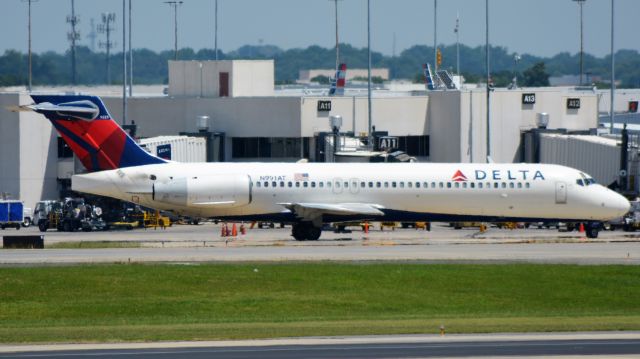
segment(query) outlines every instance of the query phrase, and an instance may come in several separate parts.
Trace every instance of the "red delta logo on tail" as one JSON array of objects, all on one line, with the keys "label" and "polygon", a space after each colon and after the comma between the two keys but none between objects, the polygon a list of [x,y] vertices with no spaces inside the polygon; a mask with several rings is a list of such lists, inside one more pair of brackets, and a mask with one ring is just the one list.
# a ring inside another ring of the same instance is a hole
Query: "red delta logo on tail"
[{"label": "red delta logo on tail", "polygon": [[23,106],[27,110],[31,110],[42,114],[49,119],[60,135],[89,172],[152,164],[166,163],[166,161],[150,154],[138,146],[135,142],[112,118],[101,99],[94,96],[73,94],[75,95],[31,95],[36,104]]},{"label": "red delta logo on tail", "polygon": [[454,182],[460,182],[467,181],[467,177],[459,170],[457,170],[453,176],[452,179]]}]

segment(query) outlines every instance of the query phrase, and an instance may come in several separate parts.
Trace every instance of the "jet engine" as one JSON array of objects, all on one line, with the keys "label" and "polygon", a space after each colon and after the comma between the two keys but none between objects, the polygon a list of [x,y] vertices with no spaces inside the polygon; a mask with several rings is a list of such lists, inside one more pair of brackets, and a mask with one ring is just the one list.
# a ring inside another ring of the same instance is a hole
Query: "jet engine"
[{"label": "jet engine", "polygon": [[251,181],[248,175],[222,175],[202,176],[172,179],[168,181],[159,181],[153,184],[153,200],[161,202],[180,206],[195,207],[199,207],[230,208],[248,205],[251,201]]}]

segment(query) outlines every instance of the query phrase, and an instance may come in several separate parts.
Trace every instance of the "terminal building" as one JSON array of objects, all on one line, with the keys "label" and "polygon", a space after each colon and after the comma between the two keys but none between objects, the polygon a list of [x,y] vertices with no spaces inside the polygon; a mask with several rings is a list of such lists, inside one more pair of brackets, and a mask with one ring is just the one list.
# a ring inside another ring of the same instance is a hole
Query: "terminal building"
[{"label": "terminal building", "polygon": [[[368,104],[366,91],[346,91],[344,96],[310,93],[303,89],[287,90],[274,89],[274,60],[226,61],[170,61],[168,89],[156,87],[152,92],[134,87],[134,96],[127,100],[127,115],[124,123],[121,89],[89,88],[81,91],[101,96],[112,116],[128,129],[135,128],[135,138],[147,139],[151,151],[167,150],[166,144],[150,138],[164,136],[168,143],[190,141],[206,152],[204,156],[189,156],[184,158],[204,158],[208,161],[332,161],[326,150],[327,139],[332,132],[330,121],[332,116],[342,116],[340,135],[346,138],[366,138],[368,131]],[[485,88],[464,88],[456,90],[436,91],[394,91],[376,88],[372,95],[372,124],[376,135],[395,138],[393,150],[402,151],[421,162],[486,162],[488,153],[494,162],[516,162],[541,160],[530,152],[549,142],[538,140],[535,146],[526,146],[525,133],[551,132],[562,135],[594,135],[598,131],[601,95],[590,89],[560,88],[542,88],[496,89],[491,92],[489,137],[490,151],[487,151],[487,105]],[[83,170],[44,116],[30,112],[9,112],[8,108],[32,103],[27,92],[6,89],[0,96],[0,192],[22,200],[29,206],[42,199],[58,198],[68,186],[70,176]],[[587,162],[612,162],[613,152],[599,151],[596,147]],[[615,168],[595,178],[607,185],[616,180],[617,172]],[[174,136],[204,138],[206,142],[178,139]],[[617,139],[599,145],[617,147]],[[65,92],[59,89],[42,89],[42,91]],[[542,160],[550,160],[549,153]]]}]

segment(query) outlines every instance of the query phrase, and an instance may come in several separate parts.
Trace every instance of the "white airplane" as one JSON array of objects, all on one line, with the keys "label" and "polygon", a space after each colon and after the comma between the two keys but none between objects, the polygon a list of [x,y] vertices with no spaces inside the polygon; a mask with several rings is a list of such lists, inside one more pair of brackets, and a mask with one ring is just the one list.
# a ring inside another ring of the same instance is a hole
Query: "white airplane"
[{"label": "white airplane", "polygon": [[549,164],[370,163],[180,163],[163,160],[144,151],[114,122],[99,98],[85,95],[32,95],[35,104],[21,107],[46,115],[90,173],[72,176],[72,190],[111,197],[157,209],[172,211],[179,214],[233,221],[275,221],[293,224],[292,236],[298,240],[318,240],[323,223],[359,220],[388,221],[510,221],[526,222],[557,221],[586,223],[588,237],[597,237],[600,222],[621,216],[628,212],[630,204],[624,197],[598,184],[588,175],[576,169]]}]

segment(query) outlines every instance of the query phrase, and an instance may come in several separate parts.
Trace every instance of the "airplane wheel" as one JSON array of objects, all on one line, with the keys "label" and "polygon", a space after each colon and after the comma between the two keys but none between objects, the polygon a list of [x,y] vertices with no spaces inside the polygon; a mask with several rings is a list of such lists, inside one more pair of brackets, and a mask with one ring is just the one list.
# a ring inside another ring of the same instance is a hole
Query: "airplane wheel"
[{"label": "airplane wheel", "polygon": [[309,226],[307,229],[306,234],[307,240],[312,240],[314,241],[318,240],[321,234],[321,228],[320,228],[313,226]]},{"label": "airplane wheel", "polygon": [[306,240],[305,232],[304,228],[302,224],[294,224],[292,227],[292,236],[298,241],[302,241]]}]

